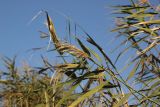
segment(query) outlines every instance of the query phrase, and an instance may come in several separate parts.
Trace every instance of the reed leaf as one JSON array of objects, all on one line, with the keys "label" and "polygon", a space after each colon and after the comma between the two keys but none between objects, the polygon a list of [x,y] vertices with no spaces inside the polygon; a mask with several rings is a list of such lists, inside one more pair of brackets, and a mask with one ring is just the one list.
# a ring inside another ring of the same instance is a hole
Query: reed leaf
[{"label": "reed leaf", "polygon": [[98,90],[100,90],[107,84],[109,84],[105,82],[103,83],[89,91],[81,96],[75,101],[70,105],[68,106],[71,107],[75,107],[76,106],[81,102],[87,98],[88,98],[94,94],[98,92],[100,91]]}]

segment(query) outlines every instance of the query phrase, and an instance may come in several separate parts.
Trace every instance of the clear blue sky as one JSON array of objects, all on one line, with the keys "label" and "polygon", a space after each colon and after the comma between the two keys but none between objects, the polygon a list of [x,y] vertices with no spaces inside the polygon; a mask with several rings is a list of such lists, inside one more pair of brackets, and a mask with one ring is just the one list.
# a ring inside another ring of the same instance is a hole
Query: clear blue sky
[{"label": "clear blue sky", "polygon": [[[113,5],[122,4],[128,1],[129,0],[1,0],[0,3],[0,14],[1,12],[0,19],[0,56],[4,56],[13,57],[14,55],[18,55],[20,61],[21,60],[27,60],[31,57],[31,53],[26,53],[26,50],[37,47],[46,46],[48,40],[45,41],[40,39],[40,35],[39,30],[43,31],[47,31],[47,28],[45,28],[44,23],[45,19],[44,15],[39,17],[30,24],[28,24],[31,20],[39,11],[43,10],[47,10],[52,18],[54,19],[55,26],[59,35],[64,35],[61,37],[64,37],[66,32],[66,25],[65,18],[59,14],[55,12],[58,11],[70,17],[84,28],[89,34],[93,35],[92,37],[97,40],[98,43],[107,50],[110,50],[113,45],[108,43],[114,38],[115,34],[110,32],[114,25],[114,21],[112,13],[112,10],[110,6]],[[32,62],[36,61],[39,57],[41,53],[35,53],[33,58],[31,62]],[[114,58],[114,56],[110,55],[110,56]]]}]

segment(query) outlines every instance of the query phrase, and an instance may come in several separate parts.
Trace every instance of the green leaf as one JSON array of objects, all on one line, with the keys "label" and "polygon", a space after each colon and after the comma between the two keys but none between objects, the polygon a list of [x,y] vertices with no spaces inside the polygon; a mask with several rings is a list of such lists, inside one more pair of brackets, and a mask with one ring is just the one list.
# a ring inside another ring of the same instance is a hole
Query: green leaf
[{"label": "green leaf", "polygon": [[86,93],[81,96],[70,105],[69,107],[74,107],[82,101],[83,101],[91,96],[103,88],[107,83],[105,82],[96,87],[92,89]]},{"label": "green leaf", "polygon": [[90,53],[86,46],[79,40],[81,39],[76,38],[79,44],[80,45],[84,52],[88,54],[89,57],[90,55]]},{"label": "green leaf", "polygon": [[135,74],[135,73],[137,70],[140,64],[140,62],[138,62],[134,67],[132,70],[129,74],[126,81],[127,81],[132,78]]},{"label": "green leaf", "polygon": [[160,85],[160,81],[158,81],[157,80],[155,77],[155,81],[157,81],[157,82],[154,83],[150,88],[152,89],[159,85]]},{"label": "green leaf", "polygon": [[89,48],[88,47],[89,52],[100,62],[102,63],[102,60],[100,56],[94,51]]},{"label": "green leaf", "polygon": [[88,36],[87,41],[96,47],[101,53],[105,59],[105,61],[110,63],[115,70],[116,68],[115,66],[110,59],[106,54],[102,48],[88,35],[86,36]]}]

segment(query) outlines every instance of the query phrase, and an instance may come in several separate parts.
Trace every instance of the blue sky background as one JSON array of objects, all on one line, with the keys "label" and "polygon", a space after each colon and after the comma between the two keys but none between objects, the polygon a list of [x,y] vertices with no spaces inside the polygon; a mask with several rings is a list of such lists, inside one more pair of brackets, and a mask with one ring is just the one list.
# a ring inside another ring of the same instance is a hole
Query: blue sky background
[{"label": "blue sky background", "polygon": [[[54,21],[57,32],[60,38],[64,38],[67,32],[66,27],[66,21],[65,17],[60,14],[64,14],[69,17],[74,21],[82,26],[106,51],[109,56],[110,56],[112,60],[115,60],[117,53],[113,54],[109,52],[119,43],[119,40],[112,43],[110,42],[115,38],[116,33],[111,33],[110,30],[114,28],[114,15],[112,14],[113,10],[110,6],[118,5],[122,4],[127,3],[128,0],[44,0],[16,0],[12,1],[8,0],[4,0],[0,2],[0,11],[1,15],[0,20],[0,57],[5,56],[13,58],[14,54],[18,56],[19,64],[25,59],[29,64],[38,65],[41,63],[37,62],[41,55],[47,55],[52,57],[54,53],[50,53],[50,55],[43,50],[42,52],[37,52],[33,53],[26,51],[33,48],[47,46],[49,40],[44,40],[40,39],[40,35],[39,31],[49,32],[48,31],[44,24],[46,19],[45,20],[45,15],[41,15],[30,23],[30,22],[35,15],[42,10],[47,10]],[[56,59],[51,60],[54,62]],[[117,65],[120,66],[122,65]]]}]

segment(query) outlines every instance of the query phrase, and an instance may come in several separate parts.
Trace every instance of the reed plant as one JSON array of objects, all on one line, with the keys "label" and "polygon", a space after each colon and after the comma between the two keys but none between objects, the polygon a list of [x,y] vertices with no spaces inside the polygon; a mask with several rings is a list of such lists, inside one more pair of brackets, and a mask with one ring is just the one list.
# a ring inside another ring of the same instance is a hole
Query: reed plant
[{"label": "reed plant", "polygon": [[[5,58],[3,60],[7,69],[6,70],[2,70],[0,76],[1,92],[0,96],[2,100],[1,101],[5,107],[78,107],[139,107],[137,106],[146,107],[156,107],[160,106],[160,59],[160,50],[159,46],[160,42],[159,29],[160,25],[158,6],[154,7],[149,1],[145,0],[135,1],[137,0],[130,0],[130,5],[122,5],[114,6],[115,12],[117,15],[115,29],[111,30],[118,33],[117,38],[121,37],[125,39],[117,48],[125,45],[125,48],[118,54],[116,62],[118,62],[120,57],[130,50],[136,50],[136,51],[130,62],[126,66],[130,66],[134,68],[127,72],[130,72],[125,79],[121,73],[105,51],[86,31],[76,24],[75,27],[79,27],[83,31],[85,39],[84,41],[77,36],[79,35],[71,35],[79,46],[60,40],[56,32],[53,22],[47,12],[44,12],[47,20],[47,26],[49,33],[46,37],[51,38],[53,45],[55,49],[50,51],[56,51],[59,55],[62,62],[55,64],[50,63],[44,56],[42,59],[44,66],[40,67],[31,67],[26,65],[21,68],[15,67],[15,59]],[[139,88],[135,88],[130,85],[129,82],[135,82],[142,87]],[[126,49],[126,43],[128,44]]]}]

